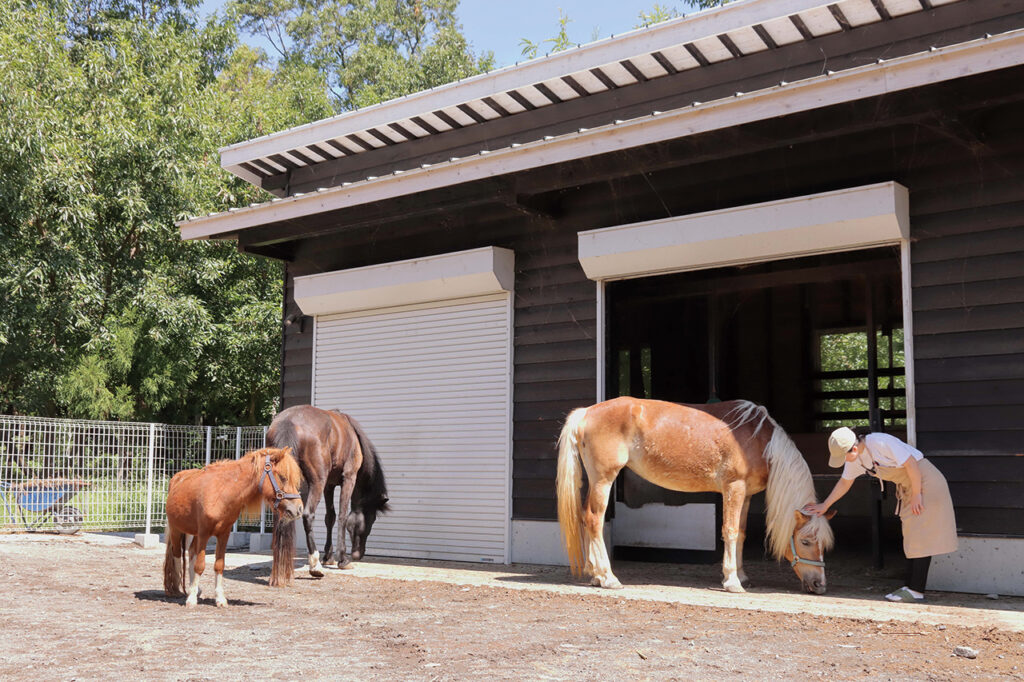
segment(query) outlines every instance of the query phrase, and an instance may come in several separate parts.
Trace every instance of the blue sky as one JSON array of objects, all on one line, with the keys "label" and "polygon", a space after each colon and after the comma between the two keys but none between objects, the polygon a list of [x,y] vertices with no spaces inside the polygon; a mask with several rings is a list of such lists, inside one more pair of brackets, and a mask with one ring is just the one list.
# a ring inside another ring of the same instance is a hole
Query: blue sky
[{"label": "blue sky", "polygon": [[[688,13],[693,11],[685,0],[511,0],[461,0],[458,12],[464,33],[476,52],[493,50],[497,67],[507,66],[522,59],[520,41],[525,37],[537,43],[558,33],[559,9],[569,17],[568,31],[570,38],[577,43],[584,43],[631,30],[639,21],[639,12],[651,10],[656,3]],[[204,0],[203,11],[209,13],[221,7],[224,0]],[[260,45],[259,41],[249,40],[253,44]]]}]

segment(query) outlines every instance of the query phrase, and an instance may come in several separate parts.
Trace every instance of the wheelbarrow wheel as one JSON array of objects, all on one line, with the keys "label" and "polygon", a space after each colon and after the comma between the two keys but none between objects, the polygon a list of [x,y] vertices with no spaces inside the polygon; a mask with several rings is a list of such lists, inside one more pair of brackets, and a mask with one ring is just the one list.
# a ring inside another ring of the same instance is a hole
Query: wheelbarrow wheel
[{"label": "wheelbarrow wheel", "polygon": [[73,534],[79,531],[82,527],[84,516],[81,511],[74,507],[66,505],[54,511],[54,525],[58,533],[63,534]]}]

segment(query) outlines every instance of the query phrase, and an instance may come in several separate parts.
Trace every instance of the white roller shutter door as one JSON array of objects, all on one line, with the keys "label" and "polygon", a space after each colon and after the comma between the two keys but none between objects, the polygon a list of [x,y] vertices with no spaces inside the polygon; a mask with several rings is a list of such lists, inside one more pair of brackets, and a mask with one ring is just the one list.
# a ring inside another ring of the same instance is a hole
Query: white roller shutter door
[{"label": "white roller shutter door", "polygon": [[[393,512],[378,518],[366,546],[370,555],[505,563],[509,560],[511,379],[511,307],[508,293],[430,304],[316,317],[313,396],[317,407],[342,410],[360,421],[379,452],[386,476]],[[326,534],[319,513],[315,533],[321,547]]]}]

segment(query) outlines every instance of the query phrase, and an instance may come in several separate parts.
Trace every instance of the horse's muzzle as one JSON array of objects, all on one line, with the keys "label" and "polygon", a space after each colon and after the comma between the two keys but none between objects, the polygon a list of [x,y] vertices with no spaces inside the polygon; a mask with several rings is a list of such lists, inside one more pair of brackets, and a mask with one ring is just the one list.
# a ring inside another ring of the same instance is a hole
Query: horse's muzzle
[{"label": "horse's muzzle", "polygon": [[282,518],[287,521],[293,521],[301,517],[303,509],[301,504],[297,505],[291,505],[283,504],[279,506],[279,512]]},{"label": "horse's muzzle", "polygon": [[804,582],[803,584],[807,592],[820,595],[826,593],[826,585],[824,581],[820,581],[816,579],[812,579]]}]

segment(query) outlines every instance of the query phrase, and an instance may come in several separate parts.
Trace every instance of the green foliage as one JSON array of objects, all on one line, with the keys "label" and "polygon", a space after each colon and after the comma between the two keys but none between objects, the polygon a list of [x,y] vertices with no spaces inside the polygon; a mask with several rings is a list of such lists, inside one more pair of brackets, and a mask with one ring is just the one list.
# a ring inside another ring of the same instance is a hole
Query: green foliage
[{"label": "green foliage", "polygon": [[474,55],[461,33],[455,15],[457,0],[233,0],[228,11],[246,31],[268,38],[283,64],[311,64],[324,74],[338,110],[349,110],[374,104],[478,74],[493,68],[493,54]]},{"label": "green foliage", "polygon": [[542,46],[547,45],[551,45],[546,53],[554,53],[566,50],[577,44],[569,39],[567,27],[571,20],[560,7],[559,12],[559,32],[552,38],[545,39],[537,43],[533,42],[526,38],[521,38],[520,43],[522,50],[521,54],[528,59],[533,59],[537,57]]},{"label": "green foliage", "polygon": [[[819,363],[822,372],[838,372],[863,371],[865,376],[821,379],[820,387],[823,392],[855,392],[861,394],[857,397],[833,397],[822,400],[822,409],[827,412],[868,412],[869,406],[868,396],[869,382],[866,373],[868,366],[868,338],[865,332],[841,332],[820,335]],[[905,357],[903,343],[903,329],[895,328],[890,336],[879,331],[876,335],[878,369],[905,367]],[[870,421],[866,418],[822,419],[821,428],[828,429],[843,426],[868,426]],[[879,376],[877,389],[905,389],[905,377],[901,375],[895,377]],[[906,397],[902,396],[878,398],[881,409],[906,409]],[[905,418],[889,420],[890,425],[905,425]]]},{"label": "green foliage", "polygon": [[323,81],[314,70],[297,66],[270,72],[250,48],[236,48],[235,26],[215,20],[200,28],[190,18],[194,0],[147,2],[115,1],[0,5],[0,111],[0,234],[6,250],[0,278],[0,411],[47,415],[175,421],[266,420],[278,389],[280,265],[240,255],[230,244],[181,243],[174,220],[263,199],[262,193],[219,169],[217,147],[330,115]]}]

